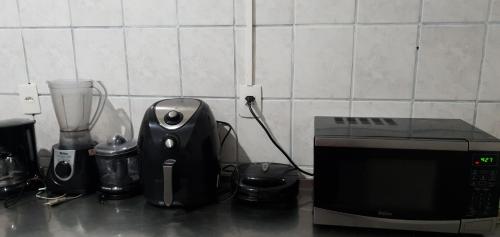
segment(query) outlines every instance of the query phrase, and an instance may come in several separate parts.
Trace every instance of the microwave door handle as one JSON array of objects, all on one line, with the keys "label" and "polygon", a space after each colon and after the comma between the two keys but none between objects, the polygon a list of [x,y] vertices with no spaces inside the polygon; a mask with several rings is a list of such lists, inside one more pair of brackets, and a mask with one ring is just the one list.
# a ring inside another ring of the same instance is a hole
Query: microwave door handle
[{"label": "microwave door handle", "polygon": [[169,207],[173,204],[173,170],[176,160],[172,159],[167,159],[163,164],[163,200],[166,206]]}]

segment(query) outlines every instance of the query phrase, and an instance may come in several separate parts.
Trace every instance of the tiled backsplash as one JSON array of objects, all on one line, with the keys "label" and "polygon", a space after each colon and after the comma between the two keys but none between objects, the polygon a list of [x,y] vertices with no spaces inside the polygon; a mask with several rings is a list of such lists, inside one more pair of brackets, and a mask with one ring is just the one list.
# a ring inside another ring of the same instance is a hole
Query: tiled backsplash
[{"label": "tiled backsplash", "polygon": [[[500,0],[254,0],[256,32],[256,82],[263,85],[263,117],[280,143],[305,169],[312,166],[313,115],[462,118],[500,137]],[[158,99],[181,96],[202,98],[210,105],[217,119],[229,122],[237,128],[240,143],[239,156],[254,161],[287,162],[267,139],[255,121],[237,116],[237,87],[243,83],[245,8],[242,0],[0,0],[0,118],[23,117],[16,94],[18,83],[37,82],[41,96],[42,114],[35,116],[39,148],[48,148],[57,141],[58,128],[46,84],[46,80],[85,78],[104,81],[114,105],[127,111],[137,129],[146,108]],[[230,139],[225,150],[225,160],[232,160],[236,155],[236,141]]]}]

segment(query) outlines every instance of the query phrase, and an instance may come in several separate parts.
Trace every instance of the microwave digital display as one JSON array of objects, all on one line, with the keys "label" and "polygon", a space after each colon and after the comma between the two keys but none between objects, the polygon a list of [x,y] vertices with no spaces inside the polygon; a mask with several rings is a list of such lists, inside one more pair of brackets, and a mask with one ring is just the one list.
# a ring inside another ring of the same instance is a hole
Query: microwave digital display
[{"label": "microwave digital display", "polygon": [[473,158],[473,164],[476,166],[496,166],[497,162],[497,158],[496,156],[480,155],[482,156],[477,156]]}]

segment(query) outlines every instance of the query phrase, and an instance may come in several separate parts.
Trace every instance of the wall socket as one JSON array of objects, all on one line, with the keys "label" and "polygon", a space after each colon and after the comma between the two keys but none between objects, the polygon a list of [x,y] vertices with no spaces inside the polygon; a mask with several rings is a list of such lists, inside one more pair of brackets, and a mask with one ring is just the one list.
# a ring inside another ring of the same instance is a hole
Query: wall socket
[{"label": "wall socket", "polygon": [[27,84],[22,84],[18,85],[18,90],[21,107],[22,110],[24,114],[40,114],[41,112],[39,98],[36,84],[34,83],[31,83]]},{"label": "wall socket", "polygon": [[252,114],[250,112],[245,99],[246,96],[254,96],[255,98],[254,106],[252,107],[256,114],[258,118],[260,113],[262,113],[262,85],[255,85],[251,86],[245,85],[241,85],[239,88],[239,113],[240,117],[249,118],[253,118]]}]

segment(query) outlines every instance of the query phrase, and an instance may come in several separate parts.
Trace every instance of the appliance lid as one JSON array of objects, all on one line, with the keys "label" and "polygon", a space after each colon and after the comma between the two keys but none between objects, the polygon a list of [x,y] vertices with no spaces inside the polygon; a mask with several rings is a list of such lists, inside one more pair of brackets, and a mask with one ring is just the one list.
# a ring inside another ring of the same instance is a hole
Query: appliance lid
[{"label": "appliance lid", "polygon": [[327,117],[319,116],[315,118],[315,137],[339,137],[362,138],[386,138],[409,139],[451,140],[459,140],[473,142],[492,142],[496,143],[500,142],[497,138],[479,129],[460,119],[438,119],[416,118],[381,118],[359,117]]},{"label": "appliance lid", "polygon": [[201,105],[201,101],[196,99],[186,98],[176,98],[174,99],[169,99],[163,100],[158,102],[154,105],[155,113],[157,120],[161,126],[169,130],[174,130],[180,128],[185,125],[196,112]]},{"label": "appliance lid", "polygon": [[35,123],[35,121],[30,119],[24,119],[18,118],[20,119],[13,119],[1,120],[0,123],[0,128],[14,127],[26,125],[30,125]]},{"label": "appliance lid", "polygon": [[123,136],[119,135],[114,135],[110,140],[105,143],[101,143],[96,146],[95,148],[96,150],[96,154],[100,156],[113,156],[125,154],[133,151],[137,150],[137,142],[133,140],[131,141],[127,141]]}]

